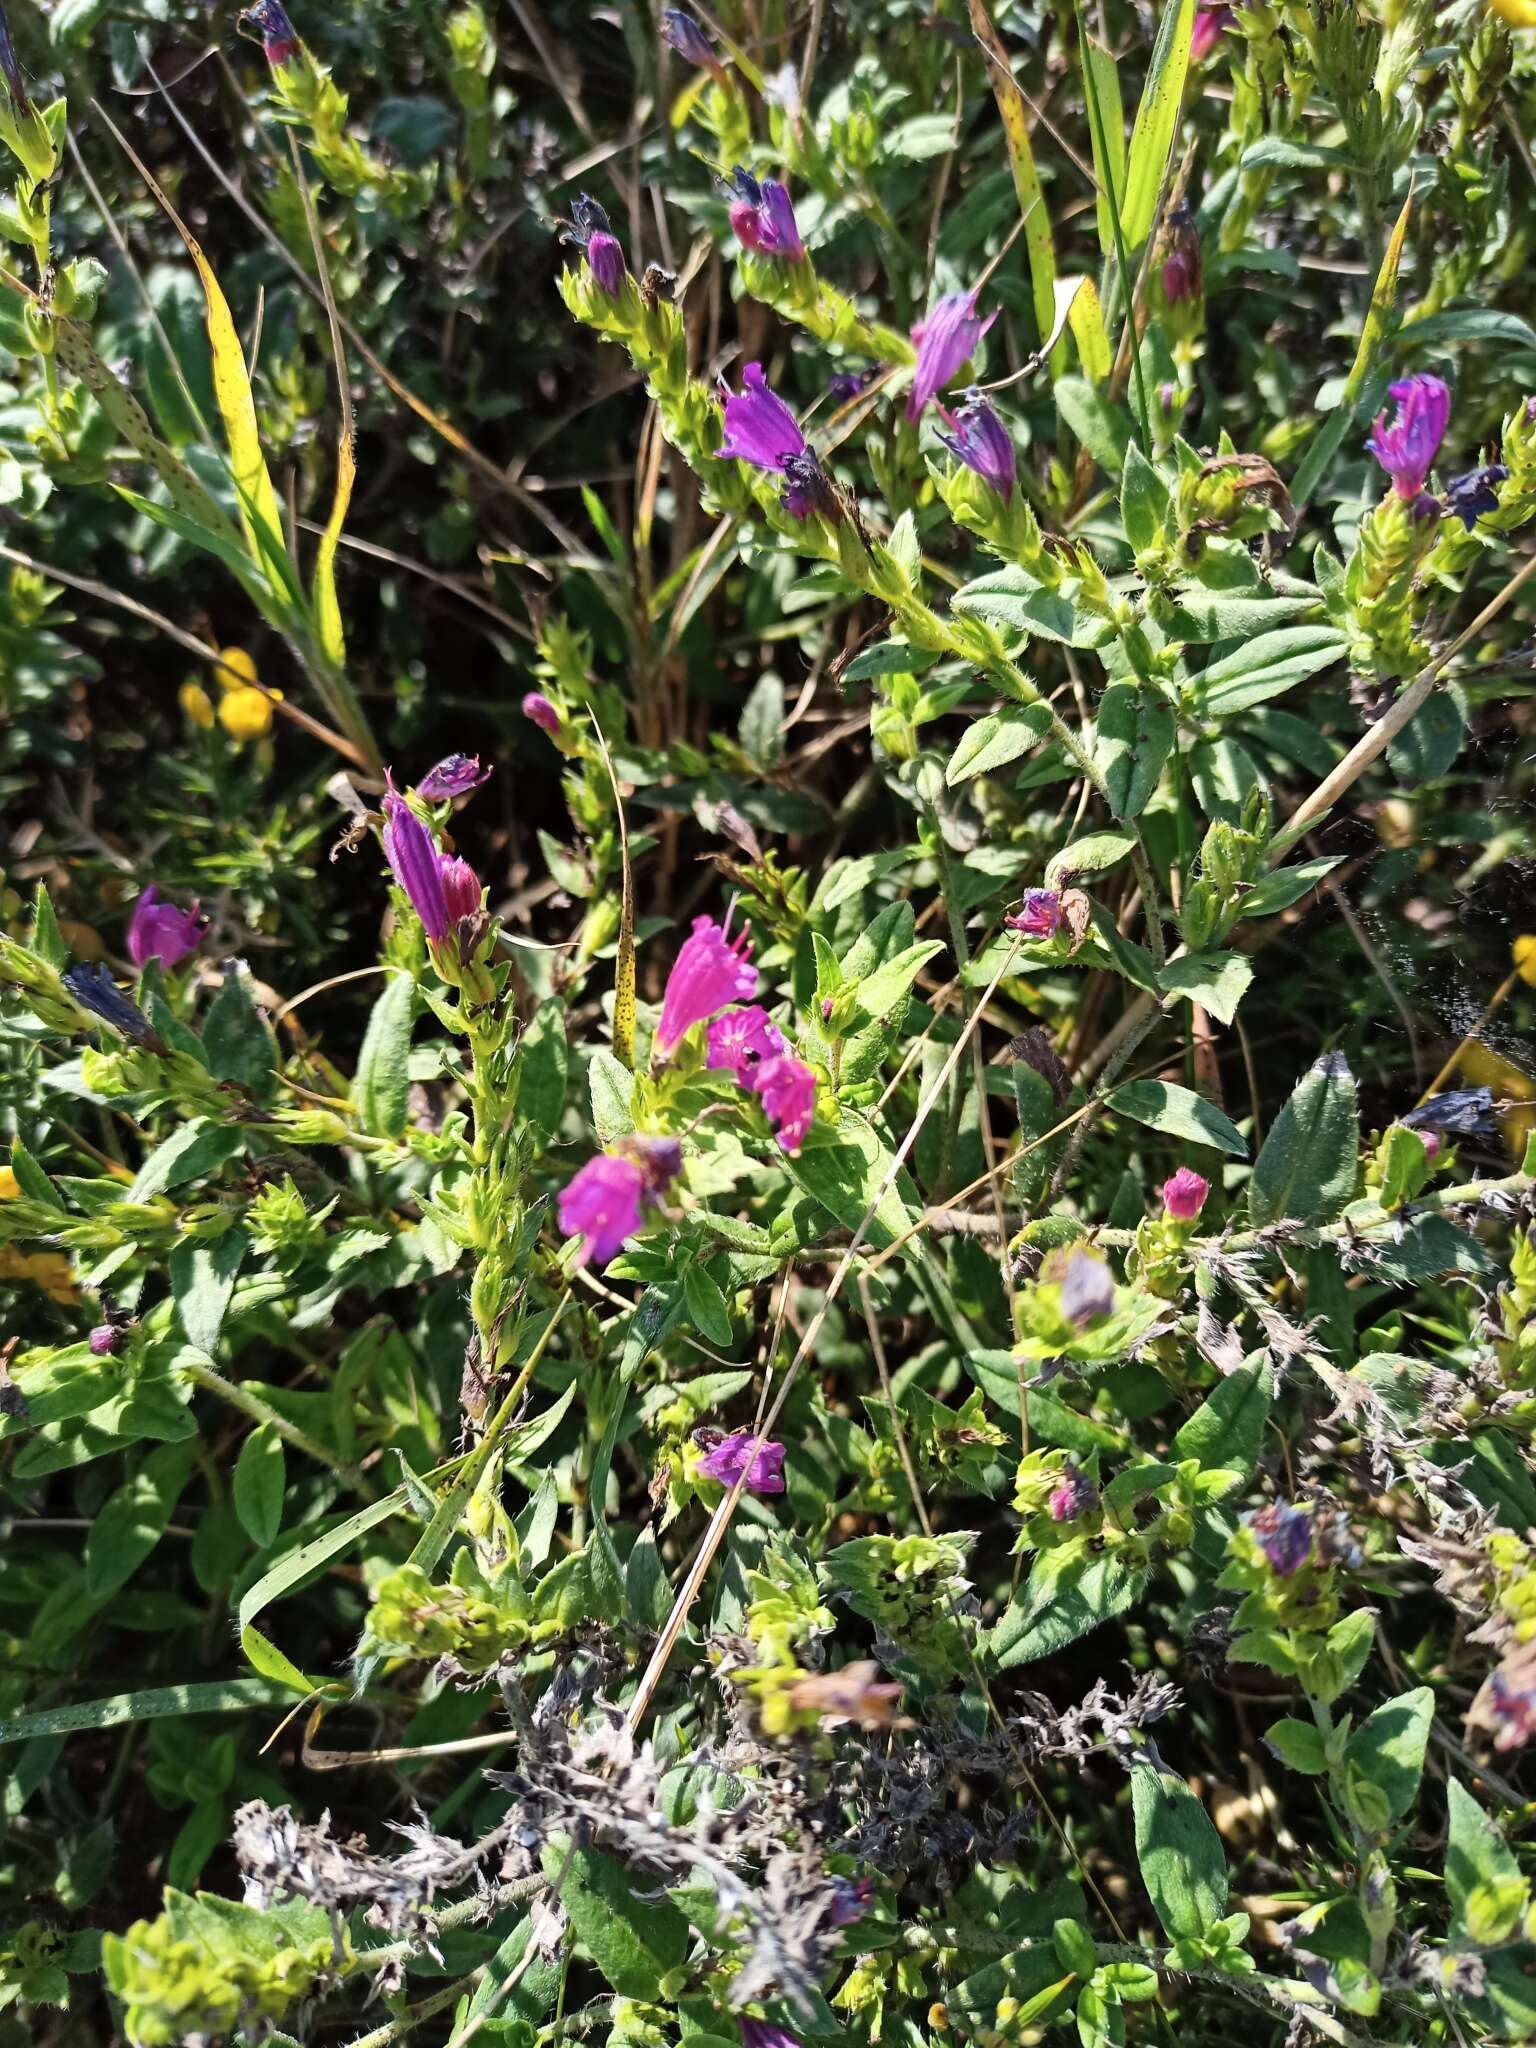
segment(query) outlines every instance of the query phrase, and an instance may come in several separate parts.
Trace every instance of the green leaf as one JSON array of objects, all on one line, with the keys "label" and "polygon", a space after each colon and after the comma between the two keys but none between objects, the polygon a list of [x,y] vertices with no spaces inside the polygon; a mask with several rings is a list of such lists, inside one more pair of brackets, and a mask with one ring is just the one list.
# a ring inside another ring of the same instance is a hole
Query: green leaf
[{"label": "green leaf", "polygon": [[11,1141],[9,1155],[11,1168],[23,1196],[35,1203],[63,1214],[67,1213],[66,1206],[51,1179],[19,1137],[15,1136]]},{"label": "green leaf", "polygon": [[522,1037],[518,1052],[517,1112],[545,1142],[554,1139],[564,1111],[569,1065],[569,1052],[565,1023],[565,1004],[551,998],[540,1004]]},{"label": "green leaf", "polygon": [[607,1048],[599,1048],[590,1056],[588,1077],[593,1124],[601,1144],[607,1145],[615,1138],[634,1130],[633,1106],[634,1075]]},{"label": "green leaf", "polygon": [[1134,1829],[1140,1871],[1158,1918],[1171,1941],[1210,1934],[1224,1914],[1228,1893],[1228,1874],[1220,1837],[1206,1810],[1182,1779],[1145,1764],[1132,1770]]},{"label": "green leaf", "polygon": [[1471,307],[1450,309],[1407,322],[1394,339],[1398,348],[1459,341],[1497,341],[1536,351],[1536,330],[1518,314],[1492,307]]},{"label": "green leaf", "polygon": [[1252,1223],[1261,1227],[1287,1219],[1310,1224],[1337,1219],[1355,1192],[1359,1141],[1355,1083],[1342,1053],[1332,1052],[1320,1058],[1284,1104],[1258,1156],[1249,1185],[1249,1206]]},{"label": "green leaf", "polygon": [[1056,381],[1054,393],[1061,418],[1097,462],[1111,475],[1120,474],[1132,437],[1132,423],[1123,406],[1117,405],[1083,378],[1068,375]]},{"label": "green leaf", "polygon": [[213,1240],[185,1239],[170,1254],[168,1274],[177,1312],[189,1342],[211,1357],[215,1352],[235,1283],[251,1241],[238,1227]]},{"label": "green leaf", "polygon": [[32,1713],[0,1721],[0,1746],[141,1723],[160,1718],[249,1711],[259,1707],[291,1706],[291,1693],[259,1679],[219,1680],[132,1691]]},{"label": "green leaf", "polygon": [[1159,977],[1164,989],[1201,1006],[1221,1023],[1230,1024],[1238,1006],[1253,977],[1252,964],[1246,955],[1233,952],[1191,953],[1168,962]]},{"label": "green leaf", "polygon": [[1011,567],[989,573],[966,586],[953,597],[951,609],[1030,636],[1072,646],[1097,647],[1113,636],[1112,624],[1076,606],[1062,591],[1043,589],[1028,579],[1022,570]]},{"label": "green leaf", "polygon": [[1153,224],[1174,137],[1188,66],[1196,0],[1167,0],[1132,132],[1121,212],[1121,225],[1128,248],[1133,251],[1145,240]]},{"label": "green leaf", "polygon": [[689,1940],[688,1924],[672,1901],[656,1895],[654,1882],[632,1877],[622,1864],[597,1850],[570,1848],[555,1839],[545,1845],[542,1858],[545,1874],[557,1887],[575,1933],[609,1984],[623,1997],[654,2002],[660,1994],[660,1981],[684,1962]]},{"label": "green leaf", "polygon": [[1248,1478],[1256,1467],[1272,1399],[1270,1370],[1266,1353],[1258,1353],[1221,1380],[1198,1409],[1184,1423],[1174,1437],[1171,1452],[1174,1461],[1197,1458],[1202,1470],[1229,1470]]},{"label": "green leaf", "polygon": [[214,1124],[206,1118],[195,1118],[182,1125],[154,1151],[144,1163],[125,1197],[131,1203],[147,1203],[153,1196],[215,1172],[244,1147],[243,1132]]},{"label": "green leaf", "polygon": [[1284,1718],[1272,1724],[1263,1739],[1287,1767],[1305,1775],[1316,1776],[1324,1774],[1329,1769],[1322,1737],[1315,1725],[1291,1718]]},{"label": "green leaf", "polygon": [[1133,851],[1137,843],[1134,834],[1105,831],[1088,835],[1071,843],[1053,855],[1047,865],[1045,879],[1047,886],[1060,889],[1082,874],[1102,872],[1112,868]]},{"label": "green leaf", "polygon": [[1271,915],[1298,901],[1320,882],[1341,860],[1344,856],[1323,856],[1285,868],[1279,868],[1259,878],[1242,896],[1242,918]]},{"label": "green leaf", "polygon": [[1411,786],[1441,778],[1454,766],[1467,733],[1467,720],[1463,696],[1454,686],[1441,686],[1427,699],[1410,721],[1389,743],[1388,756],[1391,766],[1400,779]]},{"label": "green leaf", "polygon": [[193,1467],[195,1446],[191,1440],[161,1444],[147,1456],[139,1469],[110,1495],[95,1517],[85,1544],[85,1590],[98,1601],[118,1591],[159,1542]]},{"label": "green leaf", "polygon": [[228,970],[202,1024],[202,1039],[211,1074],[217,1079],[231,1081],[264,1094],[276,1066],[276,1048],[270,1029],[259,1014],[251,994],[249,975],[236,967]]},{"label": "green leaf", "polygon": [[756,767],[764,771],[773,769],[782,757],[784,746],[785,695],[782,680],[771,670],[761,676],[748,696],[740,717],[738,735],[743,750]]},{"label": "green leaf", "polygon": [[1455,1778],[1447,1781],[1449,1827],[1445,1867],[1446,1888],[1457,1922],[1480,1946],[1493,1946],[1512,1935],[1530,1894],[1515,1857],[1500,1832],[1468,1791]]},{"label": "green leaf", "polygon": [[[524,1964],[535,1929],[532,1920],[524,1917],[499,1946],[474,1991],[463,2016],[465,2020],[508,2015],[532,2027],[541,2023],[554,2005],[565,1970],[564,1953],[551,1956],[539,1950]],[[498,2038],[494,2029],[489,2030],[490,2039]],[[502,2037],[510,2042],[515,2036]]]},{"label": "green leaf", "polygon": [[1318,608],[1322,601],[1320,592],[1294,592],[1290,594],[1250,595],[1221,592],[1210,593],[1188,586],[1180,594],[1165,625],[1170,637],[1195,645],[1274,634],[1274,630]]},{"label": "green leaf", "polygon": [[843,672],[842,681],[851,682],[896,674],[918,674],[932,665],[937,656],[900,641],[890,640],[875,644],[856,655]]},{"label": "green leaf", "polygon": [[1127,1565],[1110,1556],[1089,1559],[1078,1557],[1063,1567],[1047,1552],[1037,1558],[1029,1577],[990,1634],[989,1644],[996,1669],[1005,1671],[1056,1652],[1131,1606],[1145,1585],[1147,1572]]},{"label": "green leaf", "polygon": [[262,1423],[247,1436],[236,1463],[233,1481],[234,1504],[241,1527],[258,1549],[268,1549],[275,1540],[281,1526],[286,1486],[285,1454],[282,1440],[271,1423]]},{"label": "green leaf", "polygon": [[1085,93],[1090,91],[1097,103],[1098,117],[1088,122],[1097,187],[1096,222],[1102,255],[1113,258],[1116,248],[1109,194],[1123,198],[1126,188],[1126,149],[1123,104],[1117,64],[1112,52],[1090,37],[1081,47],[1085,71]]},{"label": "green leaf", "polygon": [[1405,1693],[1375,1709],[1351,1738],[1345,1750],[1346,1771],[1370,1789],[1373,1800],[1380,1800],[1390,1823],[1403,1819],[1417,1797],[1434,1710],[1434,1692],[1427,1686]]},{"label": "green leaf", "polygon": [[1140,555],[1161,538],[1171,498],[1168,485],[1134,442],[1127,450],[1121,481],[1121,517],[1125,536],[1135,554]]},{"label": "green leaf", "polygon": [[706,1267],[696,1258],[689,1260],[684,1272],[684,1293],[690,1318],[701,1334],[717,1345],[726,1346],[731,1343],[732,1327],[729,1310],[724,1294]]},{"label": "green leaf", "polygon": [[1177,1084],[1148,1080],[1123,1084],[1105,1097],[1105,1107],[1165,1134],[1194,1144],[1209,1145],[1239,1157],[1246,1154],[1248,1144],[1226,1114],[1205,1098]]},{"label": "green leaf", "polygon": [[625,1566],[625,1610],[630,1620],[643,1628],[658,1632],[665,1626],[673,1604],[672,1590],[659,1555],[654,1529],[648,1526],[641,1531],[631,1550]]},{"label": "green leaf", "polygon": [[403,1487],[351,1515],[312,1540],[285,1553],[275,1565],[241,1595],[237,1615],[243,1652],[264,1678],[276,1679],[281,1685],[304,1694],[333,1689],[304,1675],[253,1623],[268,1606],[319,1573],[363,1535],[407,1506],[407,1494]]},{"label": "green leaf", "polygon": [[1162,698],[1134,683],[1113,683],[1105,689],[1099,703],[1095,725],[1094,758],[1103,778],[1110,805],[1116,816],[1126,818],[1139,815],[1155,793],[1177,732],[1174,709]]},{"label": "green leaf", "polygon": [[1261,633],[1213,663],[1185,686],[1186,701],[1199,717],[1226,718],[1280,695],[1347,656],[1347,637],[1333,626],[1324,624],[1292,627]]},{"label": "green leaf", "polygon": [[394,972],[371,1012],[360,1052],[353,1092],[360,1123],[368,1134],[384,1138],[400,1138],[407,1126],[409,1089],[408,1054],[417,1008],[417,990],[413,978],[404,972]]},{"label": "green leaf", "polygon": [[963,736],[951,756],[946,769],[946,783],[951,787],[982,773],[992,773],[1026,753],[1040,741],[1050,728],[1050,712],[1043,704],[1015,707],[978,719]]},{"label": "green leaf", "polygon": [[70,961],[70,950],[60,931],[51,898],[45,884],[39,881],[35,895],[30,945],[50,967],[62,970]]}]

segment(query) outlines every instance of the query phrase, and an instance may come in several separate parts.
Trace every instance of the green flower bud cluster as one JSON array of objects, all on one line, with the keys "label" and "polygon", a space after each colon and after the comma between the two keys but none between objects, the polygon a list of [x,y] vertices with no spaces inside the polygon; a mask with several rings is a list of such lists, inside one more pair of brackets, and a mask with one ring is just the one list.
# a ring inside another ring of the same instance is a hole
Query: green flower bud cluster
[{"label": "green flower bud cluster", "polygon": [[242,2027],[264,2032],[263,2022],[274,2024],[332,1974],[339,1956],[328,1916],[314,1908],[290,1904],[264,1913],[201,1894],[195,1900],[171,1891],[162,1915],[135,1923],[122,1935],[105,1936],[102,1960],[111,1989],[123,2007],[124,2031],[137,2048],[177,2048],[193,2037],[223,2038]]},{"label": "green flower bud cluster", "polygon": [[960,1675],[969,1669],[967,1628],[956,1607],[970,1587],[962,1571],[971,1538],[965,1532],[948,1532],[938,1537],[915,1535],[859,1537],[832,1550],[824,1567],[829,1582],[847,1595],[849,1607],[876,1628],[882,1637],[899,1644],[910,1663],[936,1680]]},{"label": "green flower bud cluster", "polygon": [[1407,678],[1426,662],[1429,650],[1419,631],[1427,604],[1419,573],[1438,537],[1438,519],[1433,500],[1423,497],[1412,504],[1392,489],[1362,519],[1356,546],[1346,567],[1344,627],[1350,638],[1350,662],[1356,673],[1379,678]]},{"label": "green flower bud cluster", "polygon": [[1481,514],[1471,529],[1459,518],[1445,518],[1424,564],[1424,576],[1445,584],[1459,578],[1495,544],[1495,536],[1506,538],[1536,520],[1536,421],[1531,400],[1523,400],[1504,423],[1498,460],[1510,474],[1495,486],[1498,500],[1497,509]]},{"label": "green flower bud cluster", "polygon": [[1270,823],[1268,800],[1263,790],[1254,790],[1247,801],[1241,827],[1216,820],[1208,828],[1201,846],[1200,874],[1187,886],[1179,920],[1182,939],[1193,952],[1217,945],[1241,916],[1243,897],[1266,870]]}]

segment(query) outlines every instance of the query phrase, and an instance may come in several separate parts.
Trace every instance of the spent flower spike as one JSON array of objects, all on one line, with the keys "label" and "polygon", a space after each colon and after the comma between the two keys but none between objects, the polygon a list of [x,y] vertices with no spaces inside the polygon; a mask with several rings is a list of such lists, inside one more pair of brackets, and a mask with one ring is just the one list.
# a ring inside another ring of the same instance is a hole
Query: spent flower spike
[{"label": "spent flower spike", "polygon": [[200,913],[195,903],[188,911],[160,898],[157,888],[151,884],[141,893],[130,920],[126,937],[126,950],[134,965],[141,969],[152,959],[158,959],[167,970],[174,967],[196,949],[207,921]]},{"label": "spent flower spike", "polygon": [[1016,458],[1013,442],[999,414],[986,398],[974,391],[954,414],[944,413],[944,417],[953,432],[937,436],[965,467],[977,474],[1006,501],[1012,496],[1016,480]]},{"label": "spent flower spike", "polygon": [[724,926],[703,915],[695,919],[689,938],[684,941],[667,981],[653,1048],[656,1058],[668,1058],[691,1027],[710,1018],[731,1003],[749,1001],[757,992],[758,975],[748,956],[751,950],[750,934],[745,927],[733,938],[728,936],[729,915]]},{"label": "spent flower spike", "polygon": [[734,167],[731,184],[735,197],[728,208],[732,228],[742,246],[751,252],[795,262],[806,254],[787,187],[777,179],[758,180],[741,165]]},{"label": "spent flower spike", "polygon": [[752,1451],[757,1439],[754,1429],[742,1429],[724,1436],[700,1461],[698,1470],[706,1477],[725,1487],[734,1487],[745,1473],[745,1490],[758,1494],[778,1494],[786,1490],[782,1470],[786,1454],[785,1444],[772,1440],[764,1440]]},{"label": "spent flower spike", "polygon": [[1379,416],[1365,445],[1392,479],[1394,491],[1410,502],[1420,497],[1447,427],[1451,401],[1449,387],[1438,377],[1429,373],[1418,373],[1392,384],[1388,390],[1398,409],[1390,426],[1385,411]]},{"label": "spent flower spike", "polygon": [[945,386],[974,354],[977,345],[997,316],[995,311],[984,320],[975,313],[979,287],[969,291],[943,295],[925,317],[911,328],[911,338],[918,353],[905,413],[909,421],[916,422],[931,399]]}]

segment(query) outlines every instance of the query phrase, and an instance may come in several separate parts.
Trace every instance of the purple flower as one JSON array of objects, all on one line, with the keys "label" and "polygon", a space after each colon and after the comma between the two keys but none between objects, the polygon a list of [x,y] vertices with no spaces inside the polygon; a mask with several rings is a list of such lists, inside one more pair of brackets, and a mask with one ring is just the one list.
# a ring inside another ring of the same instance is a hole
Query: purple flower
[{"label": "purple flower", "polygon": [[1208,55],[1222,35],[1235,19],[1234,9],[1223,0],[1199,0],[1191,35],[1190,56],[1192,62],[1199,63]]},{"label": "purple flower", "polygon": [[522,714],[551,736],[558,733],[562,726],[561,716],[556,706],[543,694],[535,691],[526,694],[521,703]]},{"label": "purple flower", "polygon": [[395,879],[408,898],[421,921],[430,945],[440,944],[451,924],[443,885],[442,860],[434,838],[401,797],[390,788],[383,800],[385,823],[382,836],[384,850]]},{"label": "purple flower", "polygon": [[163,1055],[167,1050],[165,1042],[136,1004],[120,990],[106,967],[99,963],[76,963],[63,972],[61,979],[70,996],[86,1010],[110,1024],[126,1038],[152,1052]]},{"label": "purple flower", "polygon": [[1189,1167],[1180,1167],[1163,1185],[1161,1192],[1165,1211],[1168,1216],[1179,1222],[1192,1221],[1200,1215],[1210,1191],[1210,1182]]},{"label": "purple flower", "polygon": [[816,1083],[814,1074],[805,1064],[787,1053],[763,1062],[745,1083],[761,1100],[782,1150],[791,1156],[798,1151],[814,1120]]},{"label": "purple flower", "polygon": [[1080,1329],[1113,1309],[1115,1296],[1113,1278],[1105,1262],[1087,1251],[1077,1250],[1069,1254],[1060,1273],[1060,1297],[1062,1312],[1073,1325]]},{"label": "purple flower", "polygon": [[758,1436],[754,1429],[742,1429],[727,1435],[700,1461],[698,1469],[705,1476],[723,1486],[732,1487],[746,1474],[746,1490],[760,1494],[784,1493],[785,1483],[781,1473],[787,1449],[783,1444],[772,1440],[763,1440],[752,1452]]},{"label": "purple flower", "polygon": [[979,476],[1006,501],[1011,497],[1016,481],[1016,460],[1013,442],[997,411],[986,398],[974,393],[953,416],[939,409],[954,432],[937,436],[965,466]]},{"label": "purple flower", "polygon": [[127,1333],[121,1325],[107,1322],[93,1328],[88,1335],[88,1346],[93,1356],[102,1357],[115,1355],[120,1349]]},{"label": "purple flower", "polygon": [[1052,938],[1060,929],[1065,916],[1059,891],[1046,888],[1032,888],[1025,892],[1020,911],[1004,919],[1005,927],[1029,937]]},{"label": "purple flower", "polygon": [[1444,491],[1445,510],[1461,518],[1469,531],[1474,527],[1479,517],[1498,509],[1499,501],[1497,486],[1509,478],[1510,472],[1506,465],[1495,463],[1467,472],[1450,480]]},{"label": "purple flower", "polygon": [[[770,2022],[744,2017],[740,2023],[743,2048],[802,2048],[799,2038],[786,2028]],[[900,1688],[893,1688],[899,1693]]]},{"label": "purple flower", "polygon": [[872,1878],[850,1879],[836,1876],[832,1881],[831,1890],[832,1898],[826,1916],[831,1926],[841,1928],[854,1924],[865,1915],[874,1897],[875,1883]]},{"label": "purple flower", "polygon": [[838,372],[829,378],[826,389],[828,398],[836,405],[847,403],[860,394],[869,384],[876,373],[871,368],[859,371]]},{"label": "purple flower", "polygon": [[974,354],[977,345],[997,316],[995,312],[982,321],[975,313],[979,289],[945,295],[910,332],[918,354],[906,410],[908,421],[917,422],[927,404]]},{"label": "purple flower", "polygon": [[482,902],[482,883],[473,868],[461,858],[439,855],[441,881],[448,924],[454,926],[479,914]]},{"label": "purple flower", "polygon": [[782,465],[785,482],[781,495],[781,504],[792,517],[804,519],[814,514],[835,521],[842,517],[842,511],[832,487],[813,452],[807,449],[804,453],[786,455]]},{"label": "purple flower", "polygon": [[757,972],[746,956],[752,948],[749,933],[745,928],[732,940],[725,927],[702,915],[694,921],[692,932],[680,950],[666,984],[661,1017],[652,1048],[656,1058],[668,1058],[692,1025],[707,1019],[732,1002],[747,1002],[757,993]]},{"label": "purple flower", "polygon": [[1518,1683],[1505,1668],[1501,1667],[1492,1673],[1486,1685],[1487,1696],[1483,1721],[1494,1728],[1494,1746],[1496,1750],[1505,1751],[1522,1745],[1536,1736],[1536,1685]]},{"label": "purple flower", "polygon": [[625,1239],[640,1229],[645,1181],[643,1170],[634,1160],[602,1152],[584,1164],[560,1192],[557,1205],[559,1225],[566,1237],[580,1235],[584,1241],[576,1262],[579,1267],[592,1262],[604,1267],[613,1258]]},{"label": "purple flower", "polygon": [[719,393],[724,412],[725,439],[715,452],[718,457],[739,459],[761,469],[784,474],[787,459],[808,452],[805,437],[789,407],[767,386],[761,363],[748,363],[743,371],[743,392],[733,394],[722,378]]},{"label": "purple flower", "polygon": [[1057,1523],[1073,1520],[1093,1510],[1099,1503],[1099,1489],[1087,1474],[1071,1467],[1050,1494],[1047,1505],[1050,1518]]},{"label": "purple flower", "polygon": [[300,40],[281,0],[255,0],[255,4],[244,11],[240,19],[255,28],[261,38],[265,57],[275,69],[287,64],[297,56],[301,47]]},{"label": "purple flower", "polygon": [[1388,387],[1391,396],[1397,403],[1397,416],[1389,428],[1385,411],[1378,418],[1365,446],[1390,476],[1397,495],[1415,501],[1422,491],[1447,427],[1451,400],[1449,388],[1439,377],[1426,373],[1417,373]]},{"label": "purple flower", "polygon": [[779,179],[758,180],[739,164],[734,169],[730,188],[736,195],[728,209],[732,228],[743,247],[754,253],[797,262],[806,253],[787,188]]},{"label": "purple flower", "polygon": [[1251,1515],[1249,1527],[1270,1565],[1279,1576],[1291,1577],[1306,1563],[1311,1552],[1313,1535],[1311,1518],[1305,1510],[1282,1500]]},{"label": "purple flower", "polygon": [[647,1201],[659,1201],[682,1168],[682,1142],[676,1138],[630,1133],[615,1140],[612,1150],[637,1165],[642,1173],[643,1193]]},{"label": "purple flower", "polygon": [[690,13],[681,9],[668,9],[661,12],[660,29],[663,40],[687,61],[699,67],[718,68],[718,63],[712,43],[701,26]]},{"label": "purple flower", "polygon": [[438,762],[418,784],[418,793],[429,802],[445,801],[466,795],[484,784],[490,777],[492,769],[481,765],[479,758],[453,753]]},{"label": "purple flower", "polygon": [[196,904],[185,911],[159,897],[157,888],[151,884],[141,893],[130,920],[126,937],[126,949],[135,966],[141,969],[152,959],[158,959],[168,971],[196,949],[207,921],[199,912]]},{"label": "purple flower", "polygon": [[716,1017],[709,1023],[707,1065],[712,1069],[728,1069],[742,1086],[750,1085],[751,1075],[759,1065],[786,1052],[787,1044],[783,1034],[761,1006],[754,1004]]},{"label": "purple flower", "polygon": [[579,193],[573,205],[573,223],[560,239],[575,244],[583,250],[592,279],[611,298],[617,298],[623,286],[627,268],[621,245],[612,232],[608,216],[602,206],[585,193]]}]

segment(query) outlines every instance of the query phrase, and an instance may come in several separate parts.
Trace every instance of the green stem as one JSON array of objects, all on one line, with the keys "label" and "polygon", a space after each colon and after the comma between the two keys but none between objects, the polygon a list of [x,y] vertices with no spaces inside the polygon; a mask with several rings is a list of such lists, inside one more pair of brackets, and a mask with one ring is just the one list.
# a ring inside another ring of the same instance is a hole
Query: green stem
[{"label": "green stem", "polygon": [[247,1388],[226,1378],[213,1367],[193,1360],[184,1363],[182,1368],[193,1381],[237,1408],[258,1424],[267,1424],[285,1441],[335,1472],[366,1493],[367,1489],[357,1468],[315,1440]]}]

